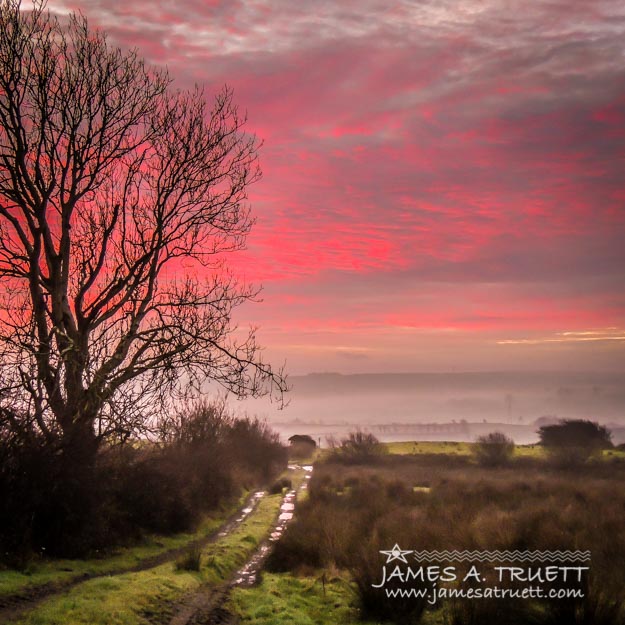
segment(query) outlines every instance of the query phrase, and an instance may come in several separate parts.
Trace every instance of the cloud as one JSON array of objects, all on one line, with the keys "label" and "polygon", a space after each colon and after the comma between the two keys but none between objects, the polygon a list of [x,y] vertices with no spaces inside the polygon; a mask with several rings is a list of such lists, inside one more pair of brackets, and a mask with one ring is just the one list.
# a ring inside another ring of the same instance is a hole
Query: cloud
[{"label": "cloud", "polygon": [[497,341],[499,345],[539,345],[553,343],[566,343],[606,341],[612,341],[625,342],[625,330],[617,328],[608,328],[608,329],[585,331],[575,331],[559,332],[555,336],[529,339],[509,339]]},{"label": "cloud", "polygon": [[264,308],[248,313],[272,327],[289,327],[292,333],[322,328],[447,328],[484,333],[505,329],[555,332],[567,327],[575,331],[625,323],[625,192],[622,187],[625,150],[625,6],[618,0],[528,2],[492,0],[355,1],[299,3],[283,0],[170,2],[91,0],[75,4],[51,0],[52,9],[79,8],[118,45],[137,46],[150,62],[167,65],[178,87],[206,83],[209,95],[226,82],[234,88],[237,101],[249,111],[248,129],[265,141],[261,153],[264,179],[249,190],[258,221],[245,253],[232,258],[232,265],[249,279],[266,284]]}]

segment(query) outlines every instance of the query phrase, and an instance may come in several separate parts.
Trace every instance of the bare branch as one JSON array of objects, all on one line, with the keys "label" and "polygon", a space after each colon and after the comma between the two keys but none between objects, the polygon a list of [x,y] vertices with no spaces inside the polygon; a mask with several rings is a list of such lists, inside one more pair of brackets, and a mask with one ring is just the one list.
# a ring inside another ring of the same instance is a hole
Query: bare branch
[{"label": "bare branch", "polygon": [[217,94],[210,109],[202,91],[173,91],[167,73],[146,67],[137,54],[110,47],[103,32],[89,30],[85,17],[73,14],[64,26],[40,4],[29,12],[22,11],[18,0],[0,0],[0,277],[5,308],[0,317],[0,408],[12,419],[24,419],[48,438],[73,436],[78,428],[97,439],[116,430],[143,431],[161,404],[199,391],[209,378],[240,396],[274,392],[280,399],[286,388],[284,377],[262,361],[253,330],[242,338],[231,321],[233,309],[257,295],[257,290],[236,281],[227,270],[227,255],[243,248],[254,221],[247,203],[247,187],[261,176],[257,161],[258,141],[244,131],[245,123],[227,87]]}]

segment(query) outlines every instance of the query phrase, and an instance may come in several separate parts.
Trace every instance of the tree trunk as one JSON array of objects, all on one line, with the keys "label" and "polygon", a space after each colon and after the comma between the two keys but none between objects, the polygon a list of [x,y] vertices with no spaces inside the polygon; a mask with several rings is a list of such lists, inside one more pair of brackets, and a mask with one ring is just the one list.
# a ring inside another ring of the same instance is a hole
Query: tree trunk
[{"label": "tree trunk", "polygon": [[60,451],[63,466],[70,470],[75,471],[77,475],[94,467],[99,444],[93,428],[94,419],[81,420],[77,422],[75,420],[72,425],[64,430],[60,445]]}]

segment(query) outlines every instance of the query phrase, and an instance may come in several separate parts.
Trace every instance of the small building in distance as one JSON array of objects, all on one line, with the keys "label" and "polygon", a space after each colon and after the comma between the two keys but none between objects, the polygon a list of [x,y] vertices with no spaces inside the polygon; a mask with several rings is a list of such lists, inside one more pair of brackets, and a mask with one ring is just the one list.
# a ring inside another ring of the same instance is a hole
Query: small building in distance
[{"label": "small building in distance", "polygon": [[290,445],[290,457],[296,457],[303,458],[311,456],[314,452],[316,448],[316,443],[312,436],[296,434],[288,438]]}]

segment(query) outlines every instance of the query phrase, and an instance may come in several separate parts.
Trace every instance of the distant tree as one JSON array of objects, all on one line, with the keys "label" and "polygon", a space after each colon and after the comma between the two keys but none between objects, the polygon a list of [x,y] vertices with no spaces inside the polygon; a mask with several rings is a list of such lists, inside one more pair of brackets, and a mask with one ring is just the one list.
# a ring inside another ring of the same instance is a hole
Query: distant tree
[{"label": "distant tree", "polygon": [[292,458],[308,458],[313,454],[317,446],[315,440],[309,435],[304,435],[296,434],[288,438],[290,445],[289,453]]},{"label": "distant tree", "polygon": [[565,463],[575,463],[582,462],[604,449],[612,448],[611,433],[607,428],[589,420],[562,420],[558,423],[540,427],[538,431],[540,442],[558,461]]},{"label": "distant tree", "polygon": [[559,421],[556,415],[544,415],[534,421],[534,426],[541,427],[545,425],[554,425]]},{"label": "distant tree", "polygon": [[233,102],[231,91],[224,87],[209,108],[201,91],[183,92],[171,89],[166,72],[147,68],[134,51],[126,52],[108,45],[104,33],[89,30],[85,17],[73,14],[63,24],[37,0],[32,11],[23,11],[18,0],[0,0],[0,426],[11,431],[31,431],[78,463],[88,463],[103,440],[123,440],[148,428],[159,406],[190,393],[198,393],[209,378],[239,396],[285,391],[284,377],[261,360],[253,329],[241,338],[232,322],[232,309],[255,297],[257,291],[238,282],[229,272],[223,255],[243,248],[253,220],[246,202],[248,185],[259,178],[256,138],[243,132],[245,120]]},{"label": "distant tree", "polygon": [[365,463],[378,458],[386,452],[385,448],[380,442],[374,434],[360,430],[356,430],[348,434],[345,438],[341,439],[339,445],[334,449],[333,457],[342,462],[358,464],[359,463]]},{"label": "distant tree", "polygon": [[474,452],[478,463],[484,466],[500,466],[506,464],[511,458],[514,452],[515,446],[514,441],[501,432],[493,432],[477,438],[474,448]]},{"label": "distant tree", "polygon": [[302,435],[296,434],[288,438],[290,443],[303,443],[313,446],[311,447],[316,447],[316,441],[309,435]]}]

